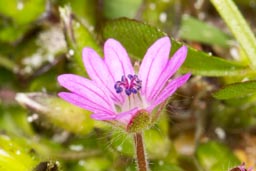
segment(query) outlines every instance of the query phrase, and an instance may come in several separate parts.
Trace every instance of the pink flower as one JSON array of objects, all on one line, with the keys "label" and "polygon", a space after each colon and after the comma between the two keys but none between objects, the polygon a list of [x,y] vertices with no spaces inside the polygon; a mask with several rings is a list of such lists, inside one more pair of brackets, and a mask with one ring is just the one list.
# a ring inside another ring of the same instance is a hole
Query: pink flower
[{"label": "pink flower", "polygon": [[190,76],[190,74],[186,74],[172,80],[169,80],[172,75],[178,70],[185,60],[187,53],[187,48],[183,45],[169,60],[169,56],[171,45],[169,37],[164,37],[157,40],[147,51],[141,63],[139,70],[135,71],[131,63],[129,56],[123,46],[117,41],[113,39],[108,39],[104,45],[104,60],[92,49],[87,47],[83,49],[83,61],[90,79],[85,78],[74,74],[65,74],[58,76],[58,83],[70,91],[71,92],[60,92],[58,95],[65,100],[80,107],[93,112],[91,117],[97,120],[116,122],[126,127],[131,123],[137,112],[142,110],[148,112],[149,116],[156,107],[167,99],[181,86],[186,83]]}]

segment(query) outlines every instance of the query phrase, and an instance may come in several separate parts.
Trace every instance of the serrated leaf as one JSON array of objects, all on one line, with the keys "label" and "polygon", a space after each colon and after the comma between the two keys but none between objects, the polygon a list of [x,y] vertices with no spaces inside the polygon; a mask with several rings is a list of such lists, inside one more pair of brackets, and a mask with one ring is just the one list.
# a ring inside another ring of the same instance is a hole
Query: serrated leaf
[{"label": "serrated leaf", "polygon": [[30,109],[31,110],[36,112],[47,118],[50,122],[57,126],[74,133],[81,134],[86,134],[92,131],[92,130],[94,126],[94,120],[91,119],[89,115],[90,113],[87,111],[70,104],[63,100],[54,96],[49,95],[41,93],[18,93],[16,97],[16,100],[22,105]]},{"label": "serrated leaf", "polygon": [[[103,38],[106,39],[110,38],[114,38],[121,42],[131,56],[132,57],[137,60],[142,59],[146,51],[150,46],[154,42],[159,38],[167,35],[156,28],[146,24],[141,23],[137,21],[123,18],[121,19],[113,20],[107,23],[103,29]],[[193,74],[207,76],[219,76],[240,75],[244,75],[249,69],[248,67],[235,62],[229,61],[216,57],[214,57],[206,53],[198,51],[190,47],[189,47],[188,51],[188,55],[186,60],[181,69],[182,72],[192,72]],[[172,39],[172,46],[171,55],[179,48],[183,45],[179,42]]]},{"label": "serrated leaf", "polygon": [[145,24],[143,24],[135,20],[131,20],[124,18],[121,19],[113,20],[109,22],[104,26],[103,31],[103,35],[104,39],[113,38],[114,38],[121,42],[128,52],[129,53],[136,59],[141,59],[144,55],[148,47],[157,39],[166,35],[164,32],[162,32],[156,28],[150,26]]},{"label": "serrated leaf", "polygon": [[181,23],[180,36],[181,38],[194,41],[210,44],[213,44],[223,46],[227,46],[230,39],[229,36],[217,28],[213,26],[203,22],[197,19],[187,15],[183,15]]},{"label": "serrated leaf", "polygon": [[218,99],[225,99],[238,98],[246,96],[253,94],[256,94],[256,81],[248,81],[246,82],[230,84],[214,93],[213,96]]}]

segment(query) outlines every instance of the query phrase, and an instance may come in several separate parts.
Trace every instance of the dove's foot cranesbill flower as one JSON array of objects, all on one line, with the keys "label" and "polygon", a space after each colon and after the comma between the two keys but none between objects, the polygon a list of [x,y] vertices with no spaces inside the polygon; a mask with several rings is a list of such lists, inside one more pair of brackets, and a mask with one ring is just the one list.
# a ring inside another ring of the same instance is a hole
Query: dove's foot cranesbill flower
[{"label": "dove's foot cranesbill flower", "polygon": [[129,132],[138,132],[148,127],[152,122],[153,114],[153,110],[165,101],[181,86],[189,79],[190,75],[189,73],[174,79],[170,79],[183,63],[187,54],[187,48],[183,45],[169,60],[169,56],[171,45],[169,37],[164,37],[157,40],[147,51],[142,61],[138,71],[135,71],[128,55],[126,51],[120,43],[113,39],[108,39],[104,45],[104,60],[91,48],[83,48],[83,60],[85,67],[90,79],[85,78],[74,74],[63,74],[58,77],[58,82],[71,92],[63,92],[59,93],[60,97],[69,102],[80,107],[93,112],[91,117],[97,120],[107,121],[123,127]]}]

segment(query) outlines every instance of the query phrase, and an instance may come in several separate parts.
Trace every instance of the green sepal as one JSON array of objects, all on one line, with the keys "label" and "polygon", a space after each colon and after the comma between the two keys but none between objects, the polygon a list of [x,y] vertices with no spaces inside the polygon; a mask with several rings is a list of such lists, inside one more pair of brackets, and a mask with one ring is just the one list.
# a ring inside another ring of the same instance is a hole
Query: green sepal
[{"label": "green sepal", "polygon": [[149,112],[143,109],[138,111],[137,111],[135,115],[134,117],[133,115],[133,117],[129,123],[127,127],[127,132],[132,133],[140,132],[148,128],[151,122]]}]

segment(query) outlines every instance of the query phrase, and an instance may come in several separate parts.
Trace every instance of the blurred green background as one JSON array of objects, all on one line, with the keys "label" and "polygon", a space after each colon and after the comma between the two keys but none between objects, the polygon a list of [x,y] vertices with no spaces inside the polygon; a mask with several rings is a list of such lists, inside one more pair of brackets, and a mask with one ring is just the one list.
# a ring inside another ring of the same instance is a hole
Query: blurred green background
[{"label": "blurred green background", "polygon": [[[255,70],[251,68],[246,52],[227,26],[210,1],[202,0],[55,0],[0,0],[0,170],[11,171],[136,171],[136,166],[131,136],[104,123],[92,120],[89,112],[76,107],[61,100],[56,95],[61,89],[56,80],[57,75],[64,73],[75,73],[86,77],[87,75],[82,63],[81,54],[81,49],[86,46],[94,48],[102,56],[102,46],[105,40],[111,37],[120,41],[126,48],[133,61],[140,61],[149,45],[164,35],[169,35],[172,39],[172,53],[181,46],[181,42],[189,47],[188,57],[179,73],[192,72],[193,76],[188,83],[179,90],[170,100],[163,112],[158,124],[145,132],[145,139],[151,171],[225,171],[243,162],[248,166],[255,167],[256,121]],[[235,3],[250,27],[251,31],[255,33],[256,0],[234,0]]]}]

